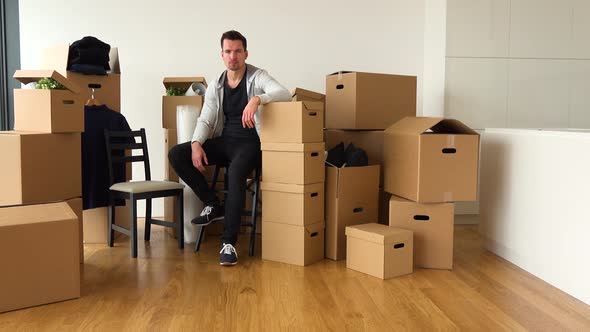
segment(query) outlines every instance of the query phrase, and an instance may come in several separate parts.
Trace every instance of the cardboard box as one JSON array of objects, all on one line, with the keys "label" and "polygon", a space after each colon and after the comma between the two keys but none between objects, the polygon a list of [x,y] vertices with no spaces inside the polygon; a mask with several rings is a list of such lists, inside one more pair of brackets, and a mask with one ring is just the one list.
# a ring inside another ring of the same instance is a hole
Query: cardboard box
[{"label": "cardboard box", "polygon": [[13,310],[71,299],[80,298],[80,275],[78,225],[77,217],[66,202],[58,203],[0,208],[0,261],[3,267],[0,276],[0,312]]},{"label": "cardboard box", "polygon": [[66,88],[61,90],[31,89],[14,89],[14,113],[15,119],[14,126],[15,130],[33,131],[47,133],[57,133],[80,132],[84,132],[84,107],[78,96],[80,88],[54,70],[17,70],[13,77],[19,81],[25,84],[38,81],[43,78],[52,78],[61,84]]},{"label": "cardboard box", "polygon": [[164,179],[170,181],[179,182],[179,177],[169,163],[168,154],[171,148],[178,144],[177,141],[177,129],[164,129],[165,135],[165,142],[164,165]]},{"label": "cardboard box", "polygon": [[324,218],[324,183],[306,185],[284,184],[261,182],[261,188],[264,193],[265,201],[262,207],[262,222],[272,222],[289,224],[298,226],[302,226],[326,220]]},{"label": "cardboard box", "polygon": [[326,76],[326,128],[335,129],[358,129],[381,130],[385,129],[403,117],[416,115],[416,76],[408,76],[353,72],[340,72]]},{"label": "cardboard box", "polygon": [[83,106],[91,96],[92,90],[89,85],[98,85],[101,87],[94,90],[95,97],[100,103],[104,104],[109,108],[117,112],[121,112],[120,91],[120,69],[118,51],[117,47],[111,47],[109,55],[110,58],[109,63],[111,69],[107,75],[87,75],[75,72],[67,71],[68,58],[69,54],[69,44],[63,44],[46,48],[41,51],[40,69],[52,69],[57,71],[72,82],[80,87],[80,91],[79,98]]},{"label": "cardboard box", "polygon": [[[204,96],[199,95],[195,96],[162,96],[162,124],[163,128],[172,129],[176,129],[177,125],[176,120],[177,106],[182,105],[190,105],[197,106],[200,111],[204,100]],[[186,91],[194,83],[202,83],[206,88],[207,84],[205,78],[201,77],[167,77],[162,81],[166,89],[173,87],[182,89]]]},{"label": "cardboard box", "polygon": [[385,225],[389,225],[389,201],[392,195],[391,194],[384,191],[380,187],[379,192],[379,202],[378,219],[378,223],[381,224]]},{"label": "cardboard box", "polygon": [[[106,244],[108,237],[108,207],[101,207],[98,208],[83,210],[83,239],[85,244]],[[115,223],[123,227],[128,228],[130,227],[130,203],[126,199],[126,206],[117,206],[115,213]],[[115,231],[115,239],[125,235]]]},{"label": "cardboard box", "polygon": [[410,201],[396,196],[391,196],[390,203],[389,226],[412,230],[414,234],[414,266],[419,267],[441,269],[452,269],[453,265],[453,241],[454,219],[454,203],[422,204]]},{"label": "cardboard box", "polygon": [[304,226],[298,226],[280,223],[268,222],[262,222],[262,259],[275,261],[290,264],[304,266],[317,262],[324,258],[324,233],[325,223],[322,221],[317,223]]},{"label": "cardboard box", "polygon": [[76,215],[78,219],[77,218],[78,224],[78,239],[80,254],[80,264],[84,264],[84,257],[83,234],[83,207],[82,198],[78,197],[79,198],[73,198],[65,201]]},{"label": "cardboard box", "polygon": [[322,125],[326,124],[325,123],[325,95],[323,94],[304,89],[300,88],[295,88],[292,94],[292,101],[301,101],[322,102]]},{"label": "cardboard box", "polygon": [[411,231],[396,228],[374,223],[346,227],[347,244],[346,267],[361,272],[383,279],[388,279],[399,276],[409,274],[413,272],[413,236]]},{"label": "cardboard box", "polygon": [[0,170],[0,206],[30,204],[57,201],[62,201],[69,198],[81,196],[81,137],[80,133],[56,134],[10,131],[1,131],[0,136],[0,150],[4,156]]},{"label": "cardboard box", "polygon": [[342,168],[326,167],[326,201],[325,205],[326,211],[326,257],[335,260],[341,260],[346,258],[346,247],[345,226],[376,222],[378,217],[379,165],[373,165],[364,167],[352,167]]},{"label": "cardboard box", "polygon": [[[344,130],[326,129],[324,132],[324,139],[326,146],[326,150],[328,151],[340,143],[343,142],[346,148],[351,142],[355,147],[363,149],[367,153],[369,165],[382,165],[383,161],[383,153],[384,131],[380,130],[376,131],[358,130]],[[380,182],[381,187],[383,184],[383,166],[381,169]]]},{"label": "cardboard box", "polygon": [[325,176],[324,166],[325,146],[323,142],[321,143],[305,143],[301,144],[295,143],[261,143],[262,154],[263,176],[264,181],[271,183],[304,184],[310,184],[324,182]]},{"label": "cardboard box", "polygon": [[457,120],[439,118],[419,117],[407,117],[394,124],[385,131],[384,146],[384,189],[388,192],[417,202],[428,203],[463,201],[477,201],[478,162],[479,154],[479,135],[474,131]]},{"label": "cardboard box", "polygon": [[260,141],[263,143],[314,143],[323,141],[322,133],[323,127],[323,104],[316,102],[304,101],[306,102],[275,102],[264,105],[261,111],[261,120]]}]

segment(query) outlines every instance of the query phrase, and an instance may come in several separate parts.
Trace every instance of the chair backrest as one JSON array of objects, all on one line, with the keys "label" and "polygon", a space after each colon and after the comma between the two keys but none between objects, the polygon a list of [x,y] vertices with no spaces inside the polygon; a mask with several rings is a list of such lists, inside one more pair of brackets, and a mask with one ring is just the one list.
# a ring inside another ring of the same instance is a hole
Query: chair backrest
[{"label": "chair backrest", "polygon": [[[147,181],[151,181],[151,174],[145,129],[141,128],[140,130],[134,131],[114,131],[107,129],[104,130],[108,164],[109,168],[109,178],[111,186],[115,182],[113,169],[115,165],[123,163],[123,164],[137,162],[144,162],[145,180]],[[141,150],[142,155],[136,155],[126,156],[125,153],[126,150]],[[135,137],[140,137],[140,143],[136,142]]]}]

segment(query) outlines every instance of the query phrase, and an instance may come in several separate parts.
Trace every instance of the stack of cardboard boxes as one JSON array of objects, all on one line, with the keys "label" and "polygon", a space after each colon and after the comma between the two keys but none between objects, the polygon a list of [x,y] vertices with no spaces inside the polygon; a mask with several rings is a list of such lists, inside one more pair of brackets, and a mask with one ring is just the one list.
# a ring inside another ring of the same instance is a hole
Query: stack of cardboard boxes
[{"label": "stack of cardboard boxes", "polygon": [[328,151],[341,142],[347,147],[351,142],[356,147],[365,150],[368,156],[369,166],[363,167],[326,168],[326,258],[337,260],[346,259],[346,242],[345,227],[353,225],[371,223],[381,220],[386,224],[387,214],[382,206],[387,206],[388,198],[382,190],[383,178],[380,165],[383,161],[383,148],[384,130],[389,126],[405,116],[416,116],[416,77],[410,76],[352,72],[340,72],[326,76],[326,121],[324,137]]},{"label": "stack of cardboard boxes", "polygon": [[36,82],[42,78],[52,78],[66,88],[61,90],[15,89],[15,131],[0,132],[0,150],[5,154],[0,175],[0,260],[6,267],[0,275],[0,312],[80,297],[80,265],[83,261],[82,234],[81,165],[81,133],[84,129],[83,104],[79,98],[79,86],[52,69],[35,71],[17,71],[13,77],[24,83]]},{"label": "stack of cardboard boxes", "polygon": [[452,269],[453,261],[454,201],[475,201],[477,192],[479,137],[477,133],[457,120],[425,117],[407,117],[389,127],[385,133],[384,146],[385,190],[393,195],[389,202],[389,225],[414,231],[414,266],[423,268]]},{"label": "stack of cardboard boxes", "polygon": [[262,258],[275,261],[304,266],[320,260],[324,258],[324,230],[325,226],[324,215],[324,160],[325,146],[322,138],[323,118],[323,104],[319,102],[301,101],[297,102],[280,102],[267,104],[262,110],[260,138],[261,142],[263,177],[261,186],[264,198],[262,206]]},{"label": "stack of cardboard boxes", "polygon": [[[109,55],[109,61],[110,71],[105,75],[87,75],[70,71],[67,70],[69,51],[69,44],[63,44],[46,48],[42,50],[40,64],[42,68],[51,68],[79,87],[79,92],[77,99],[83,110],[83,106],[93,93],[96,99],[110,109],[117,112],[121,112],[120,83],[120,69],[118,51],[117,47],[111,47]],[[84,226],[83,239],[84,243],[107,244],[108,216],[108,207],[98,207],[100,208],[87,209],[83,211],[83,220]],[[130,217],[129,205],[127,201],[125,206],[116,206],[116,223],[124,227],[129,227]],[[126,174],[127,181],[132,178],[131,164],[128,164]],[[123,234],[117,233],[117,237]]]}]

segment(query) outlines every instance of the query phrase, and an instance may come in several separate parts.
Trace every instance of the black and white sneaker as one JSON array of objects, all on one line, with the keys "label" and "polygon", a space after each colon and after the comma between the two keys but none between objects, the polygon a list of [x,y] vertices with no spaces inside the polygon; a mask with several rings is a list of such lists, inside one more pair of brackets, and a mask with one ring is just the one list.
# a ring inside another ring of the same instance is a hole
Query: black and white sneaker
[{"label": "black and white sneaker", "polygon": [[205,226],[215,221],[220,220],[224,218],[224,207],[221,205],[211,205],[205,207],[202,211],[199,217],[194,218],[190,223],[200,226]]},{"label": "black and white sneaker", "polygon": [[222,243],[222,248],[220,252],[220,265],[228,266],[235,265],[237,264],[238,256],[236,250],[234,246],[228,243]]}]

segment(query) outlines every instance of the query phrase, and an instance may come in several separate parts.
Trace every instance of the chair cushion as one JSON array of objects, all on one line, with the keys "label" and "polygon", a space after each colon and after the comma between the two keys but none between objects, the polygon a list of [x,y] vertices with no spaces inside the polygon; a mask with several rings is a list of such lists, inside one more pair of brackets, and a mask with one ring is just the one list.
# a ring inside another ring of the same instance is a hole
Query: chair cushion
[{"label": "chair cushion", "polygon": [[110,190],[132,193],[140,193],[165,190],[182,189],[184,188],[184,185],[176,182],[164,181],[132,181],[130,182],[124,182],[113,184],[110,188]]}]

